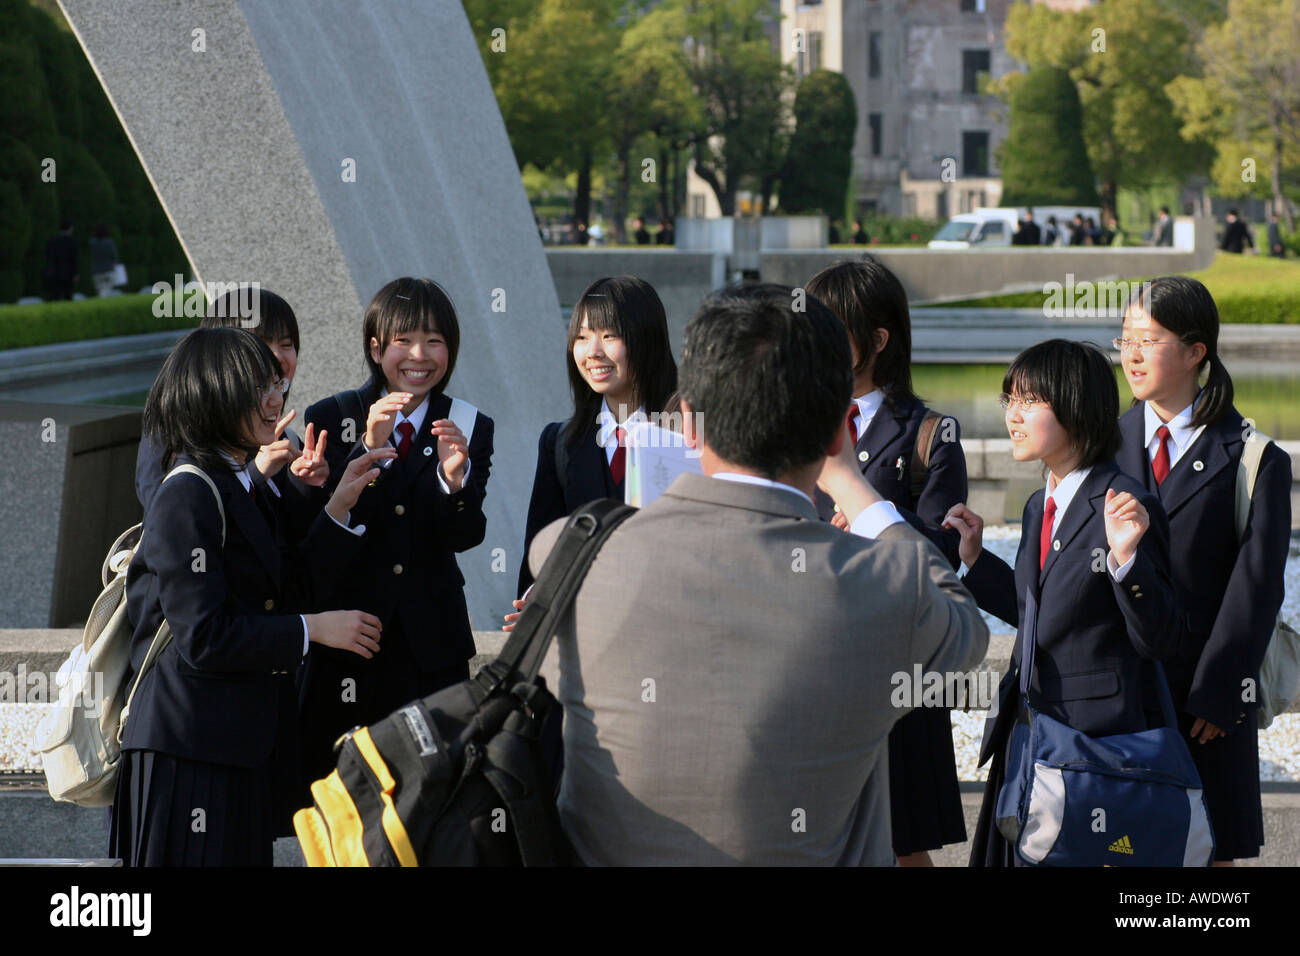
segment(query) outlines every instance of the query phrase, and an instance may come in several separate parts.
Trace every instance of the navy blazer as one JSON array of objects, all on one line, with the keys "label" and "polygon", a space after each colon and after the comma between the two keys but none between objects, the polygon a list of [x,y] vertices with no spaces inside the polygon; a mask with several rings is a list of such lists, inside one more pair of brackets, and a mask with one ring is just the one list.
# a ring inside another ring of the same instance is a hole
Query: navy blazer
[{"label": "navy blazer", "polygon": [[[482,506],[491,467],[494,421],[480,411],[469,442],[470,472],[462,488],[451,495],[443,491],[438,476],[437,439],[432,433],[432,422],[449,417],[451,396],[431,395],[422,426],[404,462],[393,461],[373,486],[363,490],[350,522],[366,525],[365,545],[355,560],[332,605],[339,608],[358,608],[374,614],[384,623],[384,640],[404,638],[421,669],[433,671],[465,663],[476,652],[463,591],[465,581],[454,556],[483,542],[487,523]],[[380,393],[379,385],[373,380],[359,390],[363,406],[353,427],[355,443],[345,444],[344,417],[352,417],[355,397],[351,391],[338,394],[349,414],[345,416],[333,396],[309,407],[305,419],[330,433],[326,450],[331,491],[350,460],[364,454],[365,415]]]},{"label": "navy blazer", "polygon": [[[896,505],[911,525],[936,544],[955,569],[959,564],[960,535],[954,530],[941,527],[943,519],[954,504],[966,501],[968,491],[966,463],[960,441],[960,425],[950,416],[939,423],[932,447],[932,454],[924,485],[919,496],[913,500],[910,484],[910,464],[921,425],[928,410],[921,401],[911,400],[892,405],[885,401],[855,445],[862,472],[880,496]],[[818,488],[815,501],[822,520],[831,520],[835,503]],[[952,421],[951,432],[947,430],[946,421]]]},{"label": "navy blazer", "polygon": [[1174,548],[1172,555],[1172,581],[1179,601],[1177,650],[1167,669],[1176,706],[1229,732],[1243,720],[1254,720],[1254,702],[1243,703],[1243,679],[1256,679],[1283,599],[1285,567],[1290,543],[1292,475],[1290,457],[1274,444],[1265,449],[1255,487],[1250,516],[1243,540],[1238,542],[1235,527],[1235,490],[1246,425],[1235,408],[1216,424],[1208,425],[1172,468],[1163,485],[1155,483],[1145,442],[1144,408],[1140,403],[1119,419],[1123,442],[1117,461],[1124,470],[1157,496],[1168,516]]},{"label": "navy blazer", "polygon": [[171,626],[173,638],[139,686],[125,730],[123,748],[154,750],[197,761],[254,768],[265,764],[277,739],[297,743],[293,680],[304,658],[304,627],[297,613],[321,609],[348,556],[361,548],[361,540],[320,513],[301,549],[289,550],[278,533],[274,512],[263,513],[232,470],[208,471],[222,498],[226,524],[225,546],[221,540],[221,518],[209,487],[194,475],[180,474],[160,485],[146,512],[142,541],[129,567],[126,588],[129,618],[134,628],[131,649],[132,669],[138,672],[163,616]]},{"label": "navy blazer", "polygon": [[584,504],[602,498],[624,499],[624,483],[613,480],[605,450],[598,443],[599,419],[593,419],[586,431],[570,447],[563,487],[557,474],[555,455],[556,440],[568,422],[553,422],[544,427],[539,439],[537,464],[526,521],[523,558],[518,581],[518,595],[522,595],[534,581],[528,562],[528,550],[536,534],[553,521],[567,516]]},{"label": "navy blazer", "polygon": [[[1001,745],[1019,709],[1019,670],[1026,641],[1035,639],[1030,701],[1041,712],[1093,737],[1148,729],[1147,712],[1159,713],[1159,700],[1150,670],[1142,660],[1170,658],[1177,642],[1175,597],[1169,574],[1169,527],[1158,499],[1120,471],[1113,460],[1096,465],[1081,484],[1054,533],[1053,548],[1040,572],[1039,552],[1045,490],[1035,491],[1026,504],[1014,571],[986,547],[963,579],[981,608],[1019,628],[1010,671],[1003,679],[996,717],[988,721],[981,764]],[[1139,543],[1134,563],[1122,582],[1116,582],[1108,571],[1104,512],[1106,492],[1110,489],[1135,495],[1150,514],[1149,528]]]}]

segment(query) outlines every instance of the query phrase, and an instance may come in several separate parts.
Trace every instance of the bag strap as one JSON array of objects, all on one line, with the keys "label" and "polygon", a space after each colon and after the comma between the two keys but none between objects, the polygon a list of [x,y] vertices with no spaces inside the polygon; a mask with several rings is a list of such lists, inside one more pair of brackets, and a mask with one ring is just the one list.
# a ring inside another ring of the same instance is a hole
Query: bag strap
[{"label": "bag strap", "polygon": [[359,389],[353,389],[350,394],[355,404],[352,410],[347,409],[340,395],[345,393],[335,393],[332,397],[338,410],[341,422],[349,417],[353,419],[354,424],[364,436],[367,415],[364,401]]},{"label": "bag strap", "polygon": [[505,683],[532,682],[535,678],[561,619],[567,611],[599,550],[611,533],[637,509],[612,499],[598,499],[582,506],[570,516],[534,585],[533,590],[507,642],[495,660],[480,670],[473,682],[484,700]]},{"label": "bag strap", "polygon": [[1266,435],[1252,429],[1250,436],[1244,443],[1242,454],[1238,462],[1235,502],[1235,524],[1238,541],[1243,539],[1249,516],[1255,483],[1261,464],[1264,452],[1271,439]]},{"label": "bag strap", "polygon": [[932,456],[934,439],[943,416],[932,410],[927,410],[918,431],[909,469],[911,497],[914,503],[923,490]]}]

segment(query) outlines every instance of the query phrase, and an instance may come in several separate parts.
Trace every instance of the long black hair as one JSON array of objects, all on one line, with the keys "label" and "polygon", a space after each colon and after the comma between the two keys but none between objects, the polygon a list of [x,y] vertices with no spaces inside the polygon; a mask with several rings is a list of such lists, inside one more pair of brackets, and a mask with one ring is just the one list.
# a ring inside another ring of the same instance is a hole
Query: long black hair
[{"label": "long black hair", "polygon": [[566,361],[574,411],[564,430],[565,444],[575,443],[593,422],[604,399],[588,385],[573,359],[573,347],[584,320],[592,332],[612,330],[626,345],[629,376],[638,404],[644,406],[648,417],[663,412],[677,385],[677,367],[671,348],[664,307],[653,287],[642,279],[631,275],[599,278],[590,284],[579,299],[571,315],[566,343]]},{"label": "long black hair", "polygon": [[[872,378],[875,385],[881,388],[888,402],[896,407],[919,399],[913,389],[911,370],[911,342],[910,313],[905,290],[895,274],[869,253],[858,259],[837,263],[816,274],[804,288],[824,304],[843,322],[858,353],[858,361],[853,370],[855,376],[865,371],[875,356]],[[876,356],[874,350],[874,336],[877,329],[886,329],[888,338],[884,349]]]},{"label": "long black hair", "polygon": [[1003,377],[1002,390],[1009,395],[1046,401],[1080,455],[1079,468],[1089,467],[1113,458],[1121,446],[1121,436],[1118,424],[1119,397],[1112,364],[1106,354],[1092,344],[1061,339],[1051,339],[1029,347],[1015,358]]},{"label": "long black hair", "polygon": [[180,455],[188,456],[203,468],[217,470],[230,468],[222,453],[233,450],[255,455],[259,445],[249,428],[249,417],[261,407],[261,391],[279,380],[282,373],[278,361],[264,341],[250,331],[233,328],[197,329],[185,336],[166,359],[147,398],[141,427],[161,451],[164,471]]},{"label": "long black hair", "polygon": [[1202,283],[1186,276],[1174,275],[1159,277],[1143,285],[1136,304],[1155,322],[1177,336],[1181,343],[1189,346],[1201,342],[1207,352],[1198,367],[1198,374],[1208,366],[1208,378],[1198,397],[1191,422],[1192,427],[1215,424],[1232,410],[1234,398],[1234,384],[1218,354],[1217,347],[1220,323],[1217,307],[1211,295]]}]

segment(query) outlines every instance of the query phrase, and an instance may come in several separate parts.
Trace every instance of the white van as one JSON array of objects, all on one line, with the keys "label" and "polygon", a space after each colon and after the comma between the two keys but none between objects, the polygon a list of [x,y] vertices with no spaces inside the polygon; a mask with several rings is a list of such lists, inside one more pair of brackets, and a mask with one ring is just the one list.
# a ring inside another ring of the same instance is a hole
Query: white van
[{"label": "white van", "polygon": [[[1027,207],[1000,207],[981,209],[953,216],[928,243],[928,249],[956,249],[1010,246],[1012,238],[1018,229],[1020,221],[1027,212]],[[1094,222],[1100,222],[1100,211],[1099,207],[1034,206],[1034,223],[1045,231],[1047,217],[1055,215],[1058,225],[1058,232],[1064,235],[1075,214],[1093,218]],[[1066,240],[1062,237],[1057,244],[1064,244]]]}]

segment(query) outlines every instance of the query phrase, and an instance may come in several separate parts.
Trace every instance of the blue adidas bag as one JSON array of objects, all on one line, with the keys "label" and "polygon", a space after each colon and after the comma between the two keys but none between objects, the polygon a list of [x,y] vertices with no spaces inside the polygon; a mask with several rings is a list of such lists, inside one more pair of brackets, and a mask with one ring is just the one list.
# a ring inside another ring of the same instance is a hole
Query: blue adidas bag
[{"label": "blue adidas bag", "polygon": [[1026,706],[1027,716],[1012,727],[1005,781],[998,795],[995,815],[998,828],[1024,864],[1036,866],[1143,866],[1208,867],[1214,859],[1214,841],[1200,779],[1186,742],[1179,733],[1171,697],[1160,664],[1154,663],[1164,727],[1133,733],[1093,738]]}]

